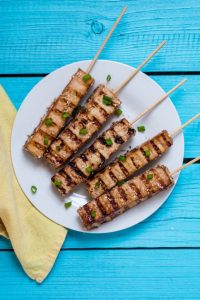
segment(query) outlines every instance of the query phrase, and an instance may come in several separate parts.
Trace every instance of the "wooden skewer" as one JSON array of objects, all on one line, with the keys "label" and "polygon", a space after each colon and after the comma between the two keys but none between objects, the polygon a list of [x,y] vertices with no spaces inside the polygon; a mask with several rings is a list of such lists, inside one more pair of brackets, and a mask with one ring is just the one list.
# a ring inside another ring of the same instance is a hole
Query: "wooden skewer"
[{"label": "wooden skewer", "polygon": [[133,72],[114,92],[116,94],[118,94],[124,87],[125,86],[126,86],[131,79],[136,76],[138,72],[142,69],[145,64],[147,64],[152,57],[166,44],[166,41],[164,40],[148,57],[144,60],[145,61],[141,63]]},{"label": "wooden skewer", "polygon": [[197,114],[182,125],[171,134],[171,137],[173,137],[177,135],[180,131],[188,125],[195,120],[200,117],[200,113]]},{"label": "wooden skewer", "polygon": [[185,83],[187,80],[188,79],[184,79],[180,82],[170,90],[163,96],[148,108],[145,110],[134,119],[131,123],[132,126],[135,123],[141,118],[152,110],[157,106],[164,100],[172,93]]},{"label": "wooden skewer", "polygon": [[105,39],[103,43],[99,49],[95,56],[88,67],[86,72],[89,73],[90,73],[99,56],[104,48],[109,39],[117,26],[121,19],[125,13],[127,9],[127,6],[125,6],[120,14],[118,18],[115,22]]},{"label": "wooden skewer", "polygon": [[196,158],[185,164],[173,171],[170,175],[173,176],[180,171],[192,164],[198,161],[199,159],[200,161],[200,156]]}]

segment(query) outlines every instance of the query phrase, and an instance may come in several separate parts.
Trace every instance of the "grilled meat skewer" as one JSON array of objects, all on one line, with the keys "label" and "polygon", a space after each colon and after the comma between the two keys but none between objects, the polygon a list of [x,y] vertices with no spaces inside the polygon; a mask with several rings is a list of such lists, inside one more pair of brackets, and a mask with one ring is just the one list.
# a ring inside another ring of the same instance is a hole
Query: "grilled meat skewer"
[{"label": "grilled meat skewer", "polygon": [[162,155],[170,148],[173,143],[173,138],[183,129],[191,123],[200,117],[200,112],[183,124],[172,133],[170,134],[165,130],[161,131],[161,132],[152,138],[148,140],[139,146],[129,151],[124,155],[119,156],[119,158],[116,158],[114,162],[107,166],[101,171],[95,175],[90,179],[87,182],[88,191],[93,199],[99,196],[115,186],[119,181],[124,180],[128,178],[133,175],[136,171],[140,170],[150,162],[155,160]]},{"label": "grilled meat skewer", "polygon": [[[70,116],[79,103],[81,99],[88,91],[91,86],[94,82],[94,80],[91,76],[87,77],[87,78],[83,76],[88,76],[88,74],[79,68],[78,71],[72,76],[71,80],[64,89],[61,94],[53,103],[49,108],[46,114],[44,115],[36,129],[34,131],[28,138],[23,148],[28,151],[32,155],[37,158],[43,157],[45,151],[63,128],[65,125],[69,116]],[[85,78],[88,80],[83,80]]]},{"label": "grilled meat skewer", "polygon": [[170,173],[167,167],[163,165],[154,167],[140,175],[129,180],[123,184],[115,187],[98,197],[92,200],[81,207],[77,211],[82,222],[85,228],[89,230],[93,228],[98,227],[102,223],[110,221],[127,210],[150,198],[154,195],[169,187],[174,184],[173,176],[185,168],[196,162],[200,160],[200,156],[199,156],[182,166]]},{"label": "grilled meat skewer", "polygon": [[107,130],[99,137],[95,141],[84,153],[79,155],[72,160],[68,165],[61,170],[52,177],[52,181],[62,195],[65,195],[72,191],[74,187],[82,182],[84,182],[91,176],[93,172],[99,169],[106,160],[108,160],[111,155],[118,150],[121,145],[128,141],[129,138],[134,134],[135,134],[135,130],[131,128],[130,123],[125,119],[120,120],[120,121],[113,123],[111,127]]},{"label": "grilled meat skewer", "polygon": [[119,106],[121,102],[113,92],[104,85],[99,85],[91,95],[83,108],[61,133],[50,146],[47,150],[44,156],[48,162],[50,164],[55,168],[62,166],[75,152],[99,130],[101,129],[102,125],[106,122]]},{"label": "grilled meat skewer", "polygon": [[119,182],[126,179],[131,176],[137,171],[141,169],[145,166],[150,162],[155,160],[166,152],[173,143],[173,141],[169,134],[166,130],[164,130],[151,139],[145,142],[141,145],[129,151],[125,154],[114,160],[114,162],[107,166],[86,182],[89,194],[94,198],[98,197],[102,194],[114,187]]},{"label": "grilled meat skewer", "polygon": [[174,182],[169,172],[168,168],[162,165],[151,169],[140,175],[124,183],[123,185],[115,187],[98,197],[92,200],[83,206],[78,209],[78,213],[83,224],[85,228],[89,230],[96,227],[100,226],[102,223],[110,221],[114,218],[130,208],[131,208],[148,199],[149,198],[165,189],[169,188]]}]

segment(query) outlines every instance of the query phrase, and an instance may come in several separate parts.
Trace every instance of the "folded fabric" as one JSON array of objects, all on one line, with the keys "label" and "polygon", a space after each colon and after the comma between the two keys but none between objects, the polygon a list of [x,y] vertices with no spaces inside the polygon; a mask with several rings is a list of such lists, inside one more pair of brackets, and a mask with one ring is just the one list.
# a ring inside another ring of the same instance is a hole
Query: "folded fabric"
[{"label": "folded fabric", "polygon": [[35,209],[25,196],[18,183],[13,170],[10,153],[10,143],[12,127],[16,112],[16,111],[2,87],[0,85],[0,180],[1,184],[0,195],[0,235],[10,239],[14,250],[25,272],[33,279],[40,283],[43,281],[50,271],[55,261],[67,233],[66,229],[53,222],[40,213],[37,209]]}]

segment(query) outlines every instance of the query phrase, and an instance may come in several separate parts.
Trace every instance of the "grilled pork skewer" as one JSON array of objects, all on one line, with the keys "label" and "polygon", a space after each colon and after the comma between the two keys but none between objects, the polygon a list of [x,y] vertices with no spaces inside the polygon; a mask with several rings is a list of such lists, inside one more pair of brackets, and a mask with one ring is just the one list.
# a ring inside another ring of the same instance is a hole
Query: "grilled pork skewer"
[{"label": "grilled pork skewer", "polygon": [[44,156],[45,151],[50,145],[66,124],[69,118],[82,99],[87,93],[90,88],[94,82],[94,80],[89,73],[90,73],[100,54],[122,17],[128,7],[124,7],[120,15],[113,26],[94,58],[91,62],[86,72],[79,68],[77,72],[73,75],[70,81],[64,89],[61,94],[52,104],[48,109],[46,114],[42,118],[39,124],[28,138],[23,148],[36,158],[40,158]]},{"label": "grilled pork skewer", "polygon": [[121,101],[117,98],[117,94],[139,71],[161,48],[165,44],[164,40],[148,57],[121,85],[115,92],[109,89],[104,85],[97,87],[88,100],[83,108],[70,124],[66,127],[54,141],[46,151],[44,156],[49,164],[56,168],[62,166],[74,153],[78,151],[83,144],[91,138],[114,113],[116,109],[120,105]]},{"label": "grilled pork skewer", "polygon": [[143,116],[147,114],[164,100],[174,91],[186,81],[183,80],[166,94],[163,96],[142,113],[131,123],[130,123],[125,119],[115,123],[106,131],[94,142],[92,146],[82,154],[74,158],[66,167],[62,169],[52,177],[52,181],[62,195],[65,195],[72,191],[74,187],[82,182],[84,182],[96,171],[102,166],[105,161],[109,159],[112,154],[118,150],[120,146],[128,140],[131,135],[136,132],[132,128],[132,126],[136,120]]},{"label": "grilled pork skewer", "polygon": [[131,208],[150,198],[156,194],[168,188],[174,184],[173,176],[179,171],[192,163],[193,163],[200,159],[200,156],[187,164],[176,170],[170,174],[170,173],[167,167],[163,165],[159,166],[159,165],[128,181],[121,186],[117,186],[108,191],[95,199],[92,200],[83,206],[78,209],[78,213],[81,220],[85,228],[89,230],[99,226],[103,223],[110,221],[130,208]]},{"label": "grilled pork skewer", "polygon": [[121,145],[128,141],[128,139],[136,132],[132,128],[130,123],[125,119],[120,120],[120,121],[113,123],[113,125],[100,136],[95,141],[84,153],[79,155],[69,162],[67,166],[62,169],[52,177],[52,181],[55,186],[62,195],[65,195],[72,191],[75,186],[87,180],[91,176],[94,171],[99,169],[103,164],[114,152],[118,150]]},{"label": "grilled pork skewer", "polygon": [[152,138],[148,140],[139,146],[129,151],[124,155],[122,155],[115,159],[111,164],[106,166],[103,170],[99,172],[94,176],[91,179],[87,180],[87,185],[88,191],[92,198],[98,197],[115,186],[120,182],[132,176],[135,172],[140,170],[148,164],[153,161],[154,161],[164,154],[171,146],[173,143],[173,137],[189,124],[200,116],[199,113],[189,120],[174,132],[170,135],[169,131],[164,130]]}]

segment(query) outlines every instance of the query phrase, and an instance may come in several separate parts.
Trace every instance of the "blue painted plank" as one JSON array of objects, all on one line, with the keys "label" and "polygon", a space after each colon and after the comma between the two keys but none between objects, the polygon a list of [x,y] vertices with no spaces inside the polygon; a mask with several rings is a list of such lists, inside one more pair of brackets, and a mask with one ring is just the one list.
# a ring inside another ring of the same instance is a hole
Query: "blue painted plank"
[{"label": "blue painted plank", "polygon": [[[200,237],[199,233],[200,227],[200,188],[199,190],[200,182],[200,164],[196,164],[187,169],[182,173],[178,182],[172,194],[164,205],[152,216],[143,222],[129,229],[112,234],[98,235],[84,234],[70,231],[63,247],[68,249],[73,248],[81,249],[82,248],[112,248],[119,247],[128,248],[132,247],[136,248],[141,247],[149,248],[156,247],[200,247]],[[10,249],[11,247],[10,243],[4,239],[0,239],[0,249]]]},{"label": "blue painted plank", "polygon": [[[199,84],[200,76],[193,76],[187,76],[188,82],[181,88],[175,93],[171,97],[171,98],[177,109],[180,115],[182,122],[185,122],[195,114],[200,111],[200,93]],[[30,90],[41,78],[26,78],[0,78],[0,82],[5,88],[12,100],[17,109],[18,108],[26,95]],[[199,155],[200,135],[200,127],[197,122],[185,129],[185,157],[194,157]],[[155,80],[167,91],[181,80],[184,76],[151,76]]]},{"label": "blue painted plank", "polygon": [[128,11],[113,35],[101,57],[120,61],[135,66],[140,62],[165,38],[169,43],[148,65],[144,70],[153,71],[200,71],[199,49],[200,45],[199,31],[200,21],[200,2],[195,0],[173,1],[175,0],[163,1],[156,0],[152,1],[144,0],[138,1],[128,0],[124,2],[109,0],[95,0],[95,6],[92,0],[76,1],[71,0],[35,1],[6,1],[0,0],[1,23],[0,34],[1,38],[0,57],[0,73],[40,73],[49,72],[67,63],[92,58],[105,37],[124,4],[128,4]]},{"label": "blue painted plank", "polygon": [[9,252],[0,252],[1,267],[0,278],[0,298],[4,300],[22,299],[53,299],[51,300],[62,299],[97,299],[101,300],[118,299],[200,299],[200,250],[142,250],[138,251],[134,250],[88,251],[62,251],[50,275],[42,285],[37,285],[26,277],[20,267],[13,253]]}]

